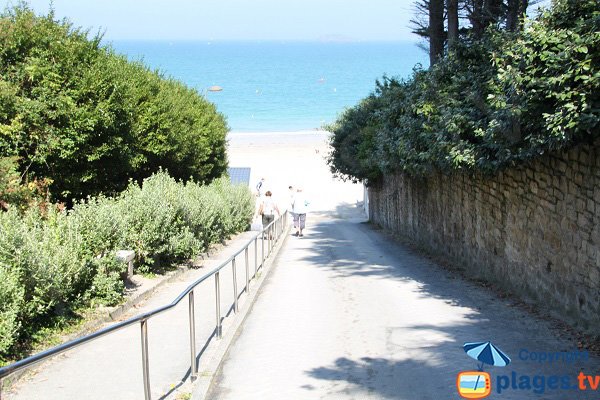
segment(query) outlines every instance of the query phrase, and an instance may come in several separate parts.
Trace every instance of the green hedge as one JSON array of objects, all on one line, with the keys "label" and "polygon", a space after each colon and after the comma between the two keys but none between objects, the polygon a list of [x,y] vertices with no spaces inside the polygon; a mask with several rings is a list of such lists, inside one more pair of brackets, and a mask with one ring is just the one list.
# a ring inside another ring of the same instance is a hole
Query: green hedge
[{"label": "green hedge", "polygon": [[490,30],[483,40],[463,43],[427,71],[417,68],[412,77],[405,81],[384,77],[373,94],[343,114],[328,129],[333,132],[329,162],[332,172],[343,178],[375,182],[385,173],[399,171],[418,176],[427,174],[434,169],[450,172],[460,170],[493,173],[500,169],[538,156],[548,151],[567,148],[581,142],[592,141],[600,135],[600,4],[597,0],[558,0],[535,21],[529,21],[524,31],[517,34]]},{"label": "green hedge", "polygon": [[205,250],[213,243],[222,241],[231,234],[245,229],[252,218],[255,200],[247,187],[231,185],[227,178],[220,178],[205,186],[192,182],[180,183],[163,171],[146,179],[141,186],[133,183],[117,198],[98,197],[79,202],[69,211],[30,209],[23,216],[13,207],[7,212],[0,212],[0,361],[8,357],[19,341],[25,340],[58,315],[64,314],[78,307],[95,303],[114,304],[122,298],[125,265],[116,261],[114,255],[116,249],[131,249],[136,251],[136,269],[144,271],[160,271],[175,262],[188,259]]},{"label": "green hedge", "polygon": [[72,200],[102,193],[113,195],[125,189],[130,179],[140,182],[163,166],[176,178],[206,183],[223,174],[227,167],[225,153],[227,125],[223,115],[195,90],[148,68],[140,62],[132,62],[101,43],[101,37],[72,26],[67,20],[57,21],[53,14],[38,16],[24,4],[0,13],[0,158],[17,158],[20,171],[28,181],[47,179],[53,199],[71,204]]}]

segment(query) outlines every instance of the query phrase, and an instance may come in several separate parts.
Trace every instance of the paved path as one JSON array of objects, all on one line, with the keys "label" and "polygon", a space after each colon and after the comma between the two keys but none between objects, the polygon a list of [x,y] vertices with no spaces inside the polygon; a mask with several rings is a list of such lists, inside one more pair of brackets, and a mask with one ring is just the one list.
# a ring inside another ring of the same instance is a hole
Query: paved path
[{"label": "paved path", "polygon": [[[128,327],[62,354],[36,369],[33,375],[18,382],[11,393],[3,394],[2,399],[50,400],[87,399],[144,399],[142,375],[140,324]],[[175,309],[152,318],[148,321],[150,377],[152,399],[177,397],[176,391],[189,376],[190,366],[188,300],[184,298]],[[147,300],[123,316],[122,320],[170,303],[193,282],[226,260],[255,236],[256,232],[246,232],[239,235],[219,251],[203,263],[203,268],[189,271],[159,289]],[[200,284],[195,291],[196,350],[201,354],[206,341],[213,338],[215,327],[215,284],[212,278]],[[232,268],[228,266],[220,273],[222,318],[231,313],[233,298]],[[245,258],[243,252],[236,260],[237,278],[241,305],[245,299]],[[250,246],[249,256],[250,274],[254,275],[254,246]],[[257,242],[258,262],[260,266],[262,251],[260,238]],[[200,370],[205,359],[199,355]],[[265,253],[269,249],[265,240]]]},{"label": "paved path", "polygon": [[[539,383],[557,385],[550,375],[567,375],[571,386],[576,385],[578,371],[600,375],[600,362],[597,358],[571,363],[538,363],[520,359],[524,352],[548,352],[573,351],[574,343],[557,337],[558,330],[546,322],[524,312],[509,299],[499,299],[487,290],[463,281],[424,258],[393,242],[370,225],[361,221],[357,212],[345,212],[341,207],[337,213],[309,215],[305,238],[289,238],[238,338],[231,348],[208,399],[433,399],[459,399],[456,388],[456,376],[461,371],[477,369],[476,363],[461,350],[464,342],[491,340],[510,356],[514,362],[505,368],[487,367],[492,376],[492,399],[599,399],[600,392],[553,389]],[[522,385],[523,389],[507,389],[498,394],[498,384]]]}]

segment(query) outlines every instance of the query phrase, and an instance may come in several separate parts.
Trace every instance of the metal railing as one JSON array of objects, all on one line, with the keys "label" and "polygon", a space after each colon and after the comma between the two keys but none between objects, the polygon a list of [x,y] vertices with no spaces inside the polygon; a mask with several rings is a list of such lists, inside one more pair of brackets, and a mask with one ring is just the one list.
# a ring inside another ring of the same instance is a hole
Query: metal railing
[{"label": "metal railing", "polygon": [[[157,315],[170,310],[176,306],[184,297],[188,295],[191,373],[191,380],[196,379],[198,372],[198,363],[196,357],[194,288],[214,275],[215,281],[216,325],[215,330],[217,340],[222,337],[221,299],[220,290],[220,271],[231,264],[233,275],[233,290],[234,294],[233,311],[237,314],[239,310],[238,297],[239,298],[236,275],[236,259],[244,251],[246,285],[244,289],[249,294],[251,279],[255,279],[259,270],[264,266],[264,262],[272,252],[276,243],[284,232],[287,226],[287,211],[260,231],[242,248],[218,266],[192,283],[174,300],[170,304],[157,308],[82,337],[52,348],[29,357],[4,367],[0,368],[0,400],[2,396],[2,380],[12,374],[18,371],[79,346],[90,342],[136,323],[140,323],[143,381],[145,400],[151,400],[149,373],[148,335],[148,320]],[[254,243],[254,274],[250,277],[249,258],[249,248]],[[258,242],[259,238],[261,242],[261,262],[258,264]],[[209,337],[205,343],[209,343],[213,337]]]}]

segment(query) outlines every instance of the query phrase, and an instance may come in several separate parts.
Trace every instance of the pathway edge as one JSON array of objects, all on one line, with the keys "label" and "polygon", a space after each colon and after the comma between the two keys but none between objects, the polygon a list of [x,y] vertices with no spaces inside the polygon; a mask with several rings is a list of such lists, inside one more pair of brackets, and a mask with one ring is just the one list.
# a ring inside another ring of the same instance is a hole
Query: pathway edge
[{"label": "pathway edge", "polygon": [[264,282],[270,274],[276,263],[281,249],[287,241],[291,230],[291,224],[288,224],[282,235],[283,239],[274,245],[272,256],[266,260],[261,273],[253,287],[247,299],[241,307],[238,314],[227,324],[223,326],[223,337],[211,351],[207,356],[207,362],[198,372],[198,377],[192,385],[192,400],[204,400],[212,388],[214,381],[222,366],[224,360],[232,344],[239,333],[240,329],[249,315],[261,291]]}]

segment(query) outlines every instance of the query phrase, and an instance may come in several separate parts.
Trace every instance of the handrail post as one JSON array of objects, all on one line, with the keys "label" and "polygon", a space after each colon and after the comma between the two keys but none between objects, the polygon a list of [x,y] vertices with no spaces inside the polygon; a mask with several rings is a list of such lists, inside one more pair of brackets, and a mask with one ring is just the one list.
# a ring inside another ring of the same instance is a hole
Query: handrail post
[{"label": "handrail post", "polygon": [[268,228],[268,251],[267,255],[269,256],[271,254],[272,246],[272,238],[273,224],[270,224]]},{"label": "handrail post", "polygon": [[257,239],[255,236],[254,243],[254,260],[255,268],[254,277],[256,277],[258,270],[258,252],[257,243]]},{"label": "handrail post", "polygon": [[141,325],[141,333],[142,355],[143,383],[144,387],[145,400],[151,400],[151,394],[149,376],[149,368],[148,345],[148,334],[147,319],[143,319],[140,321]]},{"label": "handrail post", "polygon": [[216,271],[215,276],[215,284],[216,306],[216,335],[217,339],[221,339],[222,335],[221,313],[220,306],[220,277],[219,279],[220,273]]},{"label": "handrail post", "polygon": [[233,280],[234,300],[234,312],[237,314],[239,312],[238,303],[238,293],[237,280],[236,265],[236,261],[235,256],[232,260],[232,272]]},{"label": "handrail post", "polygon": [[247,246],[245,249],[245,264],[246,284],[246,294],[249,294],[250,287],[249,266],[249,250]]},{"label": "handrail post", "polygon": [[265,256],[264,241],[264,230],[263,233],[261,241],[261,262],[260,267],[262,268],[264,265]]},{"label": "handrail post", "polygon": [[192,381],[196,379],[198,370],[197,371],[196,354],[195,327],[195,320],[194,297],[194,291],[192,290],[189,294],[189,313],[190,335],[190,345],[191,367],[191,379]]}]

